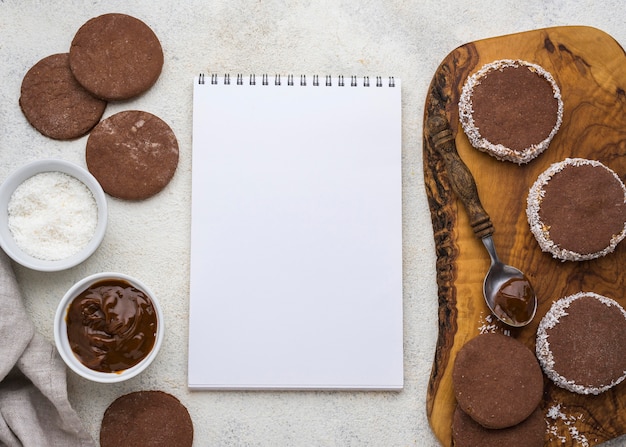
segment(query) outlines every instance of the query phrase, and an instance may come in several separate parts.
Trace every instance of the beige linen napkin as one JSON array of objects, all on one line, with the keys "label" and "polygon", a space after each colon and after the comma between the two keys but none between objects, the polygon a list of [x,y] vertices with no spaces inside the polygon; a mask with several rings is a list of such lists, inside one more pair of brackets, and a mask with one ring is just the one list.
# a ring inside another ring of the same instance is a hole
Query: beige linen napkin
[{"label": "beige linen napkin", "polygon": [[85,431],[80,420],[68,401],[66,382],[66,368],[54,345],[36,331],[26,312],[9,259],[4,252],[0,249],[0,446],[14,447],[95,447],[93,439]]}]

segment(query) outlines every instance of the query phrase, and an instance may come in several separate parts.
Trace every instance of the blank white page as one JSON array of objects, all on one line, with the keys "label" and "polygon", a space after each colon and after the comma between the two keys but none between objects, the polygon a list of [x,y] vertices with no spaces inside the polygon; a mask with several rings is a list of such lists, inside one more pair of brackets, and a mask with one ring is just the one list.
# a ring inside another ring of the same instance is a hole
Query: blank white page
[{"label": "blank white page", "polygon": [[227,84],[222,77],[207,77],[205,84],[194,78],[191,255],[188,386],[192,389],[399,389],[403,387],[401,143],[401,87],[398,79],[392,87],[386,78],[381,86],[365,86],[363,77],[352,87],[349,77],[343,87],[335,77],[327,87],[325,77],[316,86],[309,77],[306,84],[289,85],[286,79],[256,77],[255,86],[248,79]]}]

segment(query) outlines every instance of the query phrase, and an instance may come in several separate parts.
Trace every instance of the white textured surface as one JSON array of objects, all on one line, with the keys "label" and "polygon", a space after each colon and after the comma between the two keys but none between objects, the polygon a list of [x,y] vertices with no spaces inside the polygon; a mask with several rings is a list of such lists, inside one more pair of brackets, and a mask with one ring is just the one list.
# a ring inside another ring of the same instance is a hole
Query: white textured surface
[{"label": "white textured surface", "polygon": [[[93,384],[69,373],[69,397],[96,440],[103,411],[117,396],[139,389],[161,389],[176,395],[189,408],[196,428],[196,446],[272,446],[291,445],[324,446],[423,446],[438,445],[429,428],[425,412],[425,396],[436,341],[437,315],[434,245],[422,173],[421,125],[427,88],[440,61],[457,46],[473,40],[550,26],[583,24],[597,27],[611,34],[618,42],[626,43],[625,12],[621,1],[534,0],[523,2],[496,0],[457,1],[453,0],[303,1],[256,0],[194,1],[82,1],[44,2],[32,0],[0,0],[0,181],[22,163],[45,157],[59,157],[84,165],[85,137],[68,143],[46,139],[28,125],[18,106],[20,83],[27,70],[40,59],[51,54],[68,51],[74,33],[87,19],[108,12],[123,12],[144,20],[160,38],[166,58],[161,78],[149,92],[138,99],[108,106],[105,117],[122,110],[139,109],[154,113],[169,123],[179,139],[181,160],[174,179],[162,193],[144,202],[131,203],[110,199],[109,208],[110,225],[102,245],[93,257],[74,269],[59,273],[43,273],[16,268],[28,310],[40,332],[52,341],[53,316],[58,301],[75,281],[96,271],[115,270],[140,278],[156,292],[163,304],[168,330],[160,355],[146,373],[121,385]],[[393,75],[403,80],[403,162],[405,346],[405,389],[401,392],[187,392],[186,369],[191,169],[191,102],[192,76],[202,71],[220,73],[306,73],[383,76]]]}]

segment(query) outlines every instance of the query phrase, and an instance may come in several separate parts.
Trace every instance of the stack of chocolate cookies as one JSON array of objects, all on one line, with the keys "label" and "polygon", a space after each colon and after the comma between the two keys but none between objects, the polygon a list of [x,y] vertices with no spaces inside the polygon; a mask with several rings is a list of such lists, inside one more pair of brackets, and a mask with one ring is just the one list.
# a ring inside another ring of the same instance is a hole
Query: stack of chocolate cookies
[{"label": "stack of chocolate cookies", "polygon": [[543,375],[535,354],[520,341],[500,333],[488,333],[477,336],[464,345],[457,355],[452,374],[454,393],[457,403],[452,425],[452,434],[455,447],[491,446],[526,447],[543,446],[544,442],[545,424],[542,411],[539,407],[543,393]]}]

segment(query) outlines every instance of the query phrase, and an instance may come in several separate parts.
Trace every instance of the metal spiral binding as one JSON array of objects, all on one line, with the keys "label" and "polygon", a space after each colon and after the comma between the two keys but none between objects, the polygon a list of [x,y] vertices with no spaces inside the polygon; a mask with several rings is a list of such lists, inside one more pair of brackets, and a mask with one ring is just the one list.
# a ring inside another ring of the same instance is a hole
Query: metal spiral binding
[{"label": "metal spiral binding", "polygon": [[[216,74],[210,74],[210,84],[215,85],[219,84],[221,79],[224,85],[231,85],[231,79],[230,74],[225,74],[222,79]],[[378,87],[385,87],[384,77],[380,76],[375,76],[374,86]],[[267,86],[270,84],[270,76],[267,74],[261,74],[261,86]],[[342,87],[348,85],[343,75],[337,76],[337,86]],[[359,76],[351,75],[349,85],[353,87],[359,86],[358,80]],[[324,85],[329,87],[333,86],[333,77],[330,75],[325,75],[325,81]],[[257,85],[257,78],[255,74],[250,74],[248,80],[248,85]],[[370,87],[371,85],[369,76],[362,76],[362,87]],[[244,74],[237,74],[235,83],[238,85],[244,85]],[[294,75],[290,73],[287,77],[287,86],[295,86]],[[198,79],[198,84],[204,85],[207,82],[205,73],[200,73]],[[320,82],[319,75],[313,75],[311,85],[316,86],[321,86]],[[274,85],[278,86],[282,85],[282,79],[280,74],[274,75]],[[308,86],[306,75],[300,75],[300,79],[299,86]],[[386,85],[389,87],[396,87],[395,78],[390,76]]]}]

